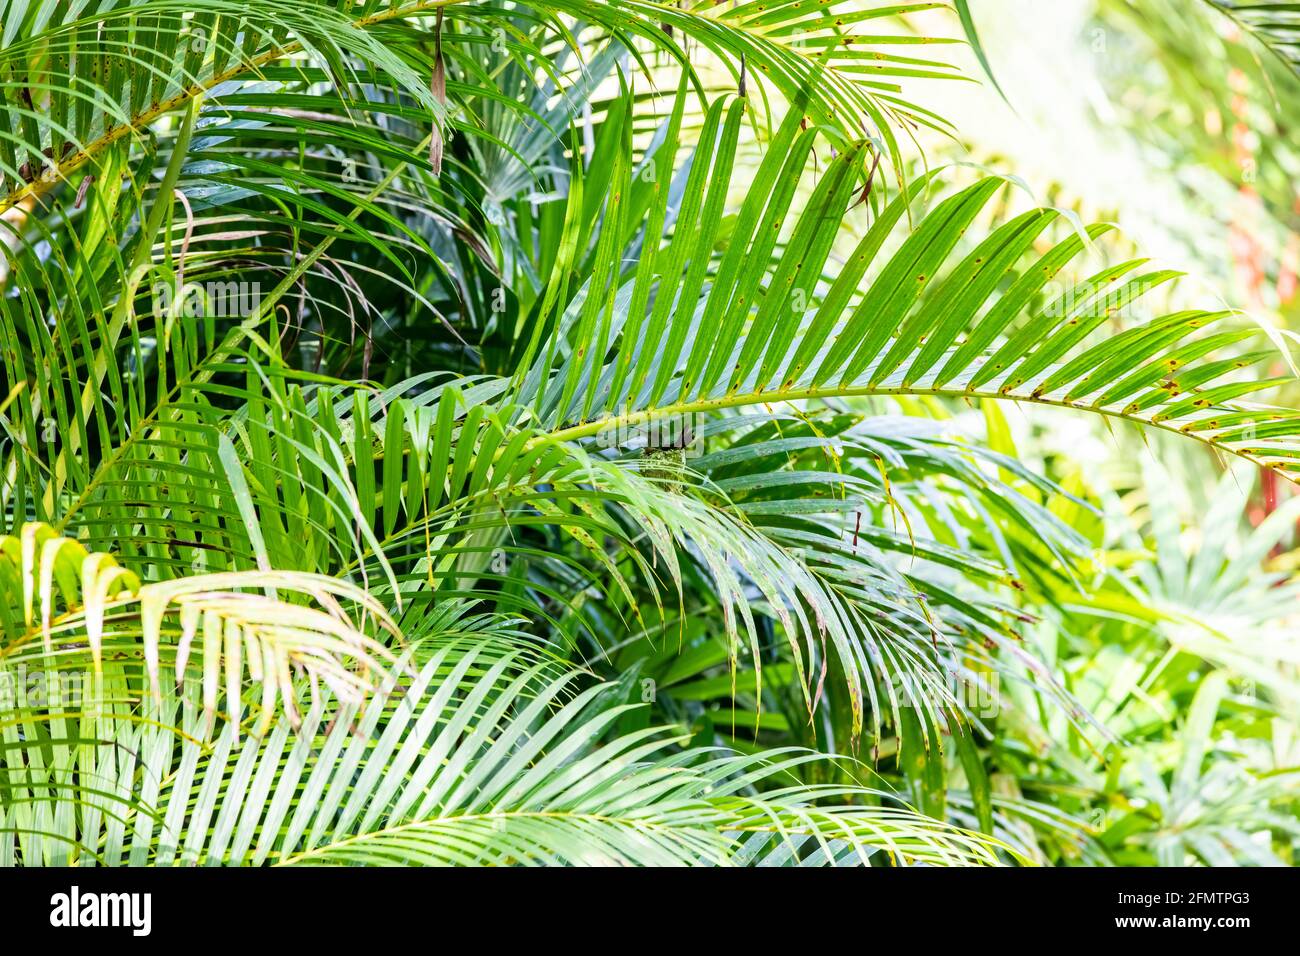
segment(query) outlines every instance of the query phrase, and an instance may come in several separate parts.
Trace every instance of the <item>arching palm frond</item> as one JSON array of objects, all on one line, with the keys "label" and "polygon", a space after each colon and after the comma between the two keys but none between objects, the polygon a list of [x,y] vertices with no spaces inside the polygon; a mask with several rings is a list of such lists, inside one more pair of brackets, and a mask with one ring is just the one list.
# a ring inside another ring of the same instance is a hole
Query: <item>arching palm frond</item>
[{"label": "arching palm frond", "polygon": [[[95,716],[37,697],[20,701],[22,717],[9,731],[0,778],[0,858],[10,863],[253,864],[576,864],[724,865],[775,852],[795,861],[823,857],[860,862],[987,864],[999,862],[1001,845],[985,836],[938,823],[863,788],[788,786],[756,795],[754,786],[820,754],[774,752],[759,758],[676,749],[688,739],[654,728],[621,735],[610,731],[629,707],[610,700],[610,685],[581,686],[580,676],[532,647],[505,639],[489,622],[469,623],[415,642],[400,663],[410,679],[386,681],[361,707],[323,695],[305,709],[297,731],[282,718],[263,736],[238,743],[236,719],[205,737],[194,691],[195,675],[138,716],[121,704]],[[28,736],[44,712],[52,733],[47,738]]]},{"label": "arching palm frond", "polygon": [[[1045,299],[1042,293],[1086,249],[1084,236],[1074,232],[1038,254],[1032,250],[1059,214],[1049,209],[1031,210],[1002,225],[958,259],[953,250],[1003,183],[986,178],[937,204],[885,262],[878,255],[923,183],[888,204],[830,283],[821,277],[854,191],[858,156],[844,152],[822,173],[805,210],[792,208],[796,179],[816,138],[794,110],[772,143],[722,249],[716,232],[743,103],[714,103],[681,205],[693,211],[658,251],[647,248],[635,270],[621,270],[613,251],[598,261],[560,326],[561,346],[530,360],[516,377],[518,399],[531,403],[554,441],[573,441],[662,417],[835,396],[932,395],[1030,402],[1086,411],[1185,434],[1288,476],[1296,470],[1296,412],[1239,401],[1290,378],[1247,378],[1241,371],[1277,357],[1272,344],[1253,326],[1234,323],[1231,313],[1187,309],[1117,330],[1114,326],[1152,289],[1179,277],[1170,270],[1142,271],[1143,259],[1119,261]],[[607,220],[617,222],[630,172],[612,190]],[[787,249],[776,251],[777,230],[790,218]],[[1106,234],[1109,226],[1088,227],[1089,242]]]}]

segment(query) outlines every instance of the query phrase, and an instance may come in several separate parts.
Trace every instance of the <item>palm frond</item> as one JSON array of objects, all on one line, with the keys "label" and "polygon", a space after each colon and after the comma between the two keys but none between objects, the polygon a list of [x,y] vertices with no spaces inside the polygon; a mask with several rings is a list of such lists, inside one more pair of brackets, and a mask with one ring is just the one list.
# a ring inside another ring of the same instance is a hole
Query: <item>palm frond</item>
[{"label": "palm frond", "polygon": [[[619,736],[607,733],[628,705],[609,706],[607,684],[580,688],[577,675],[525,646],[505,644],[490,631],[429,639],[412,646],[401,660],[411,679],[386,682],[364,710],[324,697],[307,709],[297,733],[282,719],[264,736],[237,750],[235,720],[204,745],[183,691],[162,703],[158,720],[141,725],[120,714],[88,726],[86,718],[54,708],[49,720],[69,724],[67,740],[56,734],[48,760],[20,738],[5,751],[0,857],[27,861],[180,864],[577,864],[724,865],[785,842],[799,859],[808,847],[862,862],[987,864],[999,862],[1000,844],[985,836],[937,823],[861,788],[811,789],[794,785],[755,796],[753,786],[819,754],[775,752],[761,759],[676,750],[685,738],[653,728]],[[25,727],[38,715],[24,700],[16,724]]]},{"label": "palm frond", "polygon": [[[28,524],[19,535],[0,538],[0,578],[6,589],[0,609],[4,631],[3,659],[6,669],[34,667],[40,670],[84,667],[84,649],[89,648],[96,688],[103,685],[106,654],[130,653],[143,661],[148,692],[159,706],[165,686],[161,671],[165,618],[174,619],[168,634],[179,624],[179,637],[170,651],[179,683],[192,657],[201,663],[203,709],[210,723],[222,688],[236,728],[245,672],[263,687],[260,733],[270,726],[278,701],[297,722],[292,674],[295,670],[329,687],[338,698],[358,706],[386,672],[393,655],[345,612],[343,602],[356,606],[364,617],[395,635],[397,629],[381,605],[362,590],[343,581],[319,575],[262,571],[203,575],[146,584],[108,553],[87,551],[77,540],[56,535],[47,525]],[[316,607],[288,602],[279,592],[312,599]]]}]

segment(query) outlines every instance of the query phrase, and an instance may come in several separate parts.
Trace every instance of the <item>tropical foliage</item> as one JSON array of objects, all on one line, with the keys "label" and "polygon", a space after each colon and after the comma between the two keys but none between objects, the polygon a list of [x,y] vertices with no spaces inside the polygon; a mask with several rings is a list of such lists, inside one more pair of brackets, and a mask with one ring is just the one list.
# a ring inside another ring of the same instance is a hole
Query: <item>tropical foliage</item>
[{"label": "tropical foliage", "polygon": [[[1297,644],[1261,629],[1292,614],[1297,582],[1276,559],[1296,523],[1286,504],[1246,537],[1241,487],[1300,475],[1300,412],[1288,406],[1286,336],[1238,310],[1169,304],[1179,271],[1152,266],[1109,224],[1028,202],[1012,176],[926,162],[917,141],[961,130],[923,102],[926,83],[970,81],[943,53],[967,41],[993,76],[966,3],[449,2],[0,0],[0,235],[0,467],[0,860],[8,864],[908,864],[1286,862],[1296,832],[1294,750]],[[1105,479],[1013,432],[1013,403],[1145,435],[1166,463],[1201,447],[1224,457],[1221,480],[1193,545],[1162,466]],[[1256,12],[1239,11],[1285,52],[1288,33]]]}]

